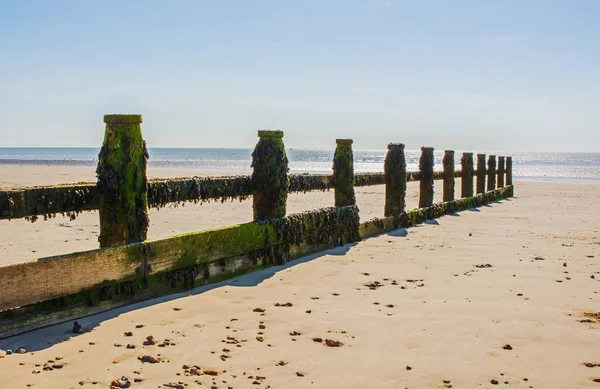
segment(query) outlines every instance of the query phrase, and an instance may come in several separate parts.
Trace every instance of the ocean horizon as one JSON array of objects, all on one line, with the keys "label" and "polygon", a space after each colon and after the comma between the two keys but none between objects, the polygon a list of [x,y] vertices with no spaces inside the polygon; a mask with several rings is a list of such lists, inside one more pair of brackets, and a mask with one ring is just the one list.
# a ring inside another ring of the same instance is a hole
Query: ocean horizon
[{"label": "ocean horizon", "polygon": [[[582,181],[600,181],[600,153],[554,152],[499,152],[495,155],[509,155],[513,157],[513,174],[515,178],[539,180]],[[252,148],[149,148],[149,166],[156,168],[169,168],[217,171],[241,171],[250,169]],[[0,165],[59,166],[96,166],[98,159],[99,147],[0,147]],[[331,173],[333,150],[318,150],[286,148],[291,173]],[[355,172],[382,172],[386,150],[354,150],[354,162]],[[406,150],[407,171],[417,171],[420,150]],[[439,171],[442,167],[443,150],[435,151],[435,169]],[[455,162],[459,170],[462,151],[456,151]]]}]

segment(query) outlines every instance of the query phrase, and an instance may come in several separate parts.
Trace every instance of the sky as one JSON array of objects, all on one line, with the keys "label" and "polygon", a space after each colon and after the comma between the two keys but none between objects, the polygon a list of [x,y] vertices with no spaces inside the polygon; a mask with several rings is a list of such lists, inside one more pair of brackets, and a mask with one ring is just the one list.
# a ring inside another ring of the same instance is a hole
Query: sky
[{"label": "sky", "polygon": [[436,1],[364,0],[100,0],[0,0],[0,147],[37,146],[101,146],[104,132],[104,113],[142,113],[144,137],[150,147],[254,147],[259,129],[283,129],[286,147],[334,149],[336,138],[353,138],[355,149],[384,149],[388,142],[404,142],[409,150],[425,145],[441,149],[524,151],[600,151],[600,0],[440,0]]}]

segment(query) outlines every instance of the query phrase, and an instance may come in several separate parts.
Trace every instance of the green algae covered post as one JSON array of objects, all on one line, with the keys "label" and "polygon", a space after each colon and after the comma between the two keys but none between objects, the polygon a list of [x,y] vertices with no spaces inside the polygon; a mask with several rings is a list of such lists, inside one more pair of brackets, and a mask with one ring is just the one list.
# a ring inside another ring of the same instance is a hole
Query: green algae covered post
[{"label": "green algae covered post", "polygon": [[354,205],[356,202],[353,182],[354,178],[353,164],[352,139],[337,139],[333,162],[333,178],[335,202],[335,207]]},{"label": "green algae covered post", "polygon": [[420,176],[419,208],[429,207],[433,204],[434,190],[434,147],[421,147],[421,155],[419,164]]},{"label": "green algae covered post", "polygon": [[486,154],[477,154],[477,168],[476,173],[477,179],[476,183],[477,189],[477,194],[481,194],[486,192]]},{"label": "green algae covered post", "polygon": [[149,221],[148,216],[147,184],[146,169],[148,158],[145,142],[142,137],[141,127],[142,115],[105,115],[104,120],[106,127],[104,141],[99,156],[97,171],[97,186],[99,194],[99,204],[100,234],[98,239],[101,247],[108,247],[146,240]]},{"label": "green algae covered post", "polygon": [[505,157],[503,156],[498,156],[498,160],[497,181],[497,187],[500,188],[504,187],[505,183],[504,179],[505,169]]},{"label": "green algae covered post", "polygon": [[259,140],[252,154],[252,161],[253,173],[251,179],[251,183],[253,190],[253,214],[254,220],[259,220],[284,217],[286,213],[286,203],[289,186],[289,180],[287,174],[289,170],[288,165],[288,160],[285,151],[283,140],[283,131],[278,131],[263,130],[258,132]]},{"label": "green algae covered post", "polygon": [[461,197],[464,198],[473,196],[473,178],[474,168],[473,153],[466,153],[466,152],[462,154],[461,163]]},{"label": "green algae covered post", "polygon": [[405,145],[401,143],[389,143],[388,150],[384,164],[385,182],[386,187],[385,192],[385,204],[384,213],[386,217],[402,213],[405,209],[406,183],[406,164],[404,151]]},{"label": "green algae covered post", "polygon": [[454,200],[455,188],[455,179],[454,175],[455,171],[454,152],[453,150],[445,150],[444,156],[442,161],[443,165],[443,202]]},{"label": "green algae covered post", "polygon": [[506,185],[508,186],[512,186],[512,157],[508,156],[506,158]]},{"label": "green algae covered post", "polygon": [[487,167],[487,190],[490,191],[495,189],[496,187],[496,156],[491,154],[488,158]]}]

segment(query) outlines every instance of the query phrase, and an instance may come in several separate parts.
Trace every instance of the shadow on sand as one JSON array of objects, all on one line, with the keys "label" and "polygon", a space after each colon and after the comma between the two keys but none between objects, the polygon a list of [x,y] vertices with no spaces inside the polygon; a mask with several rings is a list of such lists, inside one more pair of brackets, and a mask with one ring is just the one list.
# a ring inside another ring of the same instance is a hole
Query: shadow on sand
[{"label": "shadow on sand", "polygon": [[[83,333],[91,331],[103,322],[114,318],[122,314],[178,299],[183,297],[199,295],[217,288],[225,286],[242,287],[253,287],[273,277],[279,272],[303,263],[306,263],[327,255],[343,256],[351,250],[358,243],[350,243],[293,260],[281,265],[274,266],[219,282],[197,287],[193,289],[160,297],[150,299],[89,316],[77,319],[83,329]],[[38,329],[8,338],[0,339],[0,350],[15,350],[20,347],[24,347],[29,352],[39,351],[51,347],[56,344],[79,335],[72,332],[74,320],[65,322]]]}]

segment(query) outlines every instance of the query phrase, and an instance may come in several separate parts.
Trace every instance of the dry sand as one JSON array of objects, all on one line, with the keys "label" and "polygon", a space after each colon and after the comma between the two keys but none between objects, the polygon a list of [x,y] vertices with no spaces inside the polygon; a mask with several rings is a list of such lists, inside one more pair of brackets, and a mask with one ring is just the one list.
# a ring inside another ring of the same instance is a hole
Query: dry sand
[{"label": "dry sand", "polygon": [[[0,358],[0,374],[4,388],[79,388],[109,387],[112,380],[125,376],[132,382],[132,388],[161,388],[170,383],[202,388],[466,388],[506,386],[520,388],[600,388],[600,367],[586,367],[583,363],[600,363],[599,341],[600,327],[600,222],[599,185],[517,182],[515,198],[406,230],[400,230],[229,281],[80,320],[86,333],[71,335],[72,322],[0,341],[0,349],[25,347],[29,353]],[[362,197],[364,205],[382,204],[382,188],[372,188]],[[216,370],[217,375],[186,375],[183,365],[198,366],[207,373]],[[150,334],[161,344],[168,338],[172,346],[141,346]],[[330,339],[344,343],[341,347],[330,347],[312,338]],[[159,364],[143,363],[137,359],[145,355],[161,359]],[[316,200],[303,204],[298,198],[298,208],[320,207]],[[63,365],[59,370],[43,371],[44,363]],[[11,241],[21,232],[8,229]],[[71,241],[62,251],[74,251]],[[235,208],[229,204],[218,213]],[[290,302],[292,306],[274,306]]]},{"label": "dry sand", "polygon": [[[22,219],[0,222],[0,263],[13,263],[38,258],[98,248],[99,221],[97,212],[84,212],[74,221],[60,215],[53,219],[47,220],[39,219],[35,224]],[[169,207],[159,210],[149,210],[150,224],[147,238],[152,240],[166,238],[179,234],[244,223],[252,221],[252,199],[243,202],[229,201],[224,203],[216,202],[200,204],[187,203],[183,206]],[[0,176],[0,187],[9,188],[38,185],[52,185],[81,182],[93,182],[95,178],[95,169],[91,167],[17,166],[3,166]],[[358,206],[361,211],[361,219],[366,220],[383,216],[384,200],[384,186],[356,188]],[[334,206],[333,190],[325,192],[314,192],[303,194],[289,194],[287,210],[289,214],[324,207]],[[250,171],[243,172],[199,171],[172,169],[149,169],[148,174],[149,178],[164,178],[236,174],[250,174]],[[418,183],[412,181],[408,186],[407,206],[410,210],[418,206]],[[441,201],[442,197],[441,181],[436,181],[435,201]],[[461,185],[458,179],[457,188]]]}]

